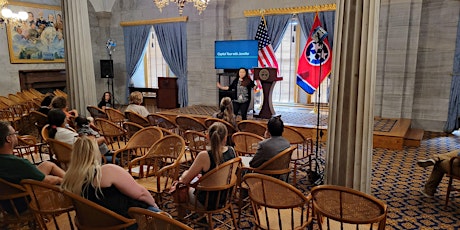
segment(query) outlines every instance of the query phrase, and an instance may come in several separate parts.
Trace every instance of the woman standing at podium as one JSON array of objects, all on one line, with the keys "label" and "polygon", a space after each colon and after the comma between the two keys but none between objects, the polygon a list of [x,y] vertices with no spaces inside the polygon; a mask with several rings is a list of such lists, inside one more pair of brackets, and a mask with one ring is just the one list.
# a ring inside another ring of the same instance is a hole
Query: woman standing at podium
[{"label": "woman standing at podium", "polygon": [[217,87],[222,90],[229,90],[236,89],[236,97],[233,101],[233,105],[234,113],[237,117],[239,111],[241,111],[242,120],[247,120],[247,112],[249,107],[251,96],[251,92],[253,87],[255,86],[253,81],[249,78],[248,70],[244,68],[240,68],[238,72],[239,77],[234,80],[229,86],[223,86],[217,81]]}]

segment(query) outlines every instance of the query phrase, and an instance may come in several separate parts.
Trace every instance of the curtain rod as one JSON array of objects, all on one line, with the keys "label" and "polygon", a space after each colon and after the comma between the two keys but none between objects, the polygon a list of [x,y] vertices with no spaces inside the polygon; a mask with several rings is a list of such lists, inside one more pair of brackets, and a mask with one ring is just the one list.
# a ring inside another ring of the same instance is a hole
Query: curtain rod
[{"label": "curtain rod", "polygon": [[304,6],[299,7],[279,8],[265,9],[249,10],[245,10],[244,12],[244,16],[247,17],[251,17],[265,15],[271,15],[290,14],[294,14],[310,12],[333,11],[337,10],[336,9],[336,4],[326,4],[322,5]]},{"label": "curtain rod", "polygon": [[164,23],[181,22],[185,22],[188,20],[188,16],[180,16],[182,17],[166,18],[159,19],[145,20],[134,21],[124,22],[120,22],[120,26],[124,27],[125,26],[132,26],[147,25],[160,24]]}]

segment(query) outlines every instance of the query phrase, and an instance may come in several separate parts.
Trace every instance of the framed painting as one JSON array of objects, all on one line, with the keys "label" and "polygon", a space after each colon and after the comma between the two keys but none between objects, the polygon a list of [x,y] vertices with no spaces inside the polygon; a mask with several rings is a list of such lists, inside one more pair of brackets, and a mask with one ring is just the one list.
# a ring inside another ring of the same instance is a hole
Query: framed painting
[{"label": "framed painting", "polygon": [[10,2],[7,7],[15,13],[25,11],[28,15],[28,19],[24,20],[10,20],[7,25],[7,29],[9,53],[11,63],[49,63],[64,62],[65,55],[64,44],[64,28],[62,12],[59,6],[55,6],[20,2]]}]

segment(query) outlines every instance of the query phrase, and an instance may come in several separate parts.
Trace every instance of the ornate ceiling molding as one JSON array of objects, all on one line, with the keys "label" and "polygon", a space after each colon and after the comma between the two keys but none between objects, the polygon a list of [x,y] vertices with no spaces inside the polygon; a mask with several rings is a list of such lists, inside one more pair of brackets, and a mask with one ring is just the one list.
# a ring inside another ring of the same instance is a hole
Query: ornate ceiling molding
[{"label": "ornate ceiling molding", "polygon": [[326,4],[324,5],[304,6],[300,7],[278,8],[267,9],[247,10],[244,11],[244,16],[247,17],[252,17],[264,15],[271,15],[290,14],[294,14],[310,12],[325,11],[332,11],[336,10],[336,4]]}]

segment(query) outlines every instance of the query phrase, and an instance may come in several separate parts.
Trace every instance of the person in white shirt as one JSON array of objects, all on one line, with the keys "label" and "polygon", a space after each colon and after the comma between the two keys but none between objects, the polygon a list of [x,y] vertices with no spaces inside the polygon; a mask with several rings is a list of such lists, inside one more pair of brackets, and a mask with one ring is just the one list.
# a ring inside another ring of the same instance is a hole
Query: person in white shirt
[{"label": "person in white shirt", "polygon": [[49,137],[68,144],[73,145],[76,140],[78,136],[79,135],[75,132],[71,130],[66,128],[66,114],[60,109],[52,109],[48,114],[48,123],[49,121],[48,133]]},{"label": "person in white shirt", "polygon": [[130,103],[127,107],[125,111],[128,111],[135,112],[144,117],[146,117],[149,115],[149,111],[143,106],[141,105],[143,101],[143,97],[141,92],[137,91],[135,91],[131,93],[129,97],[129,103]]}]

